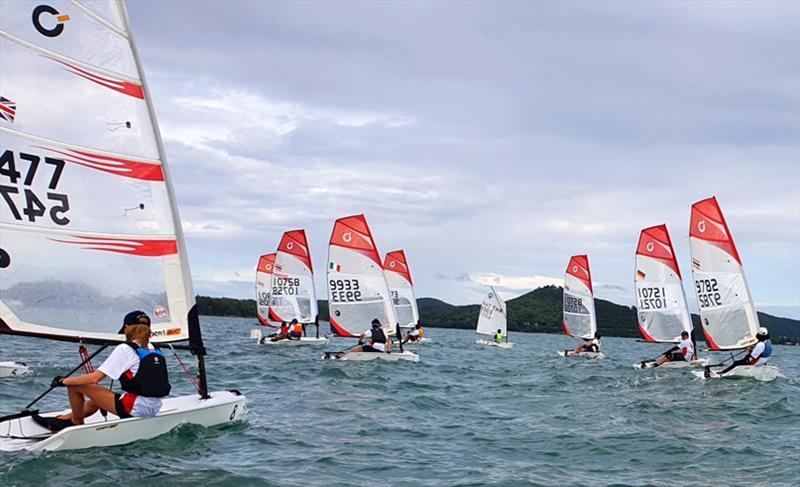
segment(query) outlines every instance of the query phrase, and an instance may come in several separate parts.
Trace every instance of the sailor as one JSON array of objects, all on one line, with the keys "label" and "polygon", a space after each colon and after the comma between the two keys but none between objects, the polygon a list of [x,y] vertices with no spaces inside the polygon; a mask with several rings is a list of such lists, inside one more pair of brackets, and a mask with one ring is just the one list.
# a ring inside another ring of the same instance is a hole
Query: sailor
[{"label": "sailor", "polygon": [[402,343],[404,344],[410,341],[415,342],[422,338],[422,332],[420,324],[416,324],[414,328],[408,332],[404,338]]},{"label": "sailor", "polygon": [[590,352],[599,353],[601,346],[601,337],[599,332],[595,332],[594,338],[590,340],[584,339],[587,343],[579,344],[575,349],[571,351],[567,351],[567,355],[575,355],[579,354],[583,352]]},{"label": "sailor", "polygon": [[277,335],[272,338],[271,337],[271,341],[276,342],[280,340],[287,339],[289,339],[289,327],[285,321],[283,321]]},{"label": "sailor", "polygon": [[499,344],[502,343],[503,339],[503,334],[501,329],[498,329],[494,336],[494,339],[495,343]]},{"label": "sailor", "polygon": [[381,323],[377,318],[371,321],[371,329],[360,334],[359,341],[359,345],[352,349],[351,352],[386,352],[391,350],[391,341],[386,335],[384,331],[381,327]]},{"label": "sailor", "polygon": [[756,335],[757,343],[753,346],[748,348],[746,356],[742,359],[734,361],[730,366],[720,372],[719,375],[723,375],[739,365],[762,366],[767,363],[773,352],[773,347],[769,335],[768,329],[764,327],[760,327]]},{"label": "sailor", "polygon": [[[147,315],[140,311],[134,311],[125,316],[123,326],[126,342],[117,345],[107,359],[93,372],[79,376],[65,378],[58,376],[52,380],[52,387],[66,386],[72,413],[50,418],[45,418],[35,414],[31,416],[34,421],[51,431],[55,432],[70,426],[84,424],[85,417],[90,416],[100,409],[115,414],[120,418],[137,417],[153,417],[160,411],[162,404],[161,398],[169,394],[171,387],[169,383],[166,361],[162,353],[150,343],[151,332]],[[98,383],[107,377],[119,381],[124,392],[118,394]]]},{"label": "sailor", "polygon": [[304,333],[303,325],[299,323],[297,319],[292,319],[289,328],[288,335],[289,339],[299,340],[303,337]]},{"label": "sailor", "polygon": [[655,366],[659,366],[670,361],[684,361],[691,362],[694,358],[694,346],[688,332],[684,330],[681,334],[682,341],[668,350],[664,352],[662,357],[657,361]]}]

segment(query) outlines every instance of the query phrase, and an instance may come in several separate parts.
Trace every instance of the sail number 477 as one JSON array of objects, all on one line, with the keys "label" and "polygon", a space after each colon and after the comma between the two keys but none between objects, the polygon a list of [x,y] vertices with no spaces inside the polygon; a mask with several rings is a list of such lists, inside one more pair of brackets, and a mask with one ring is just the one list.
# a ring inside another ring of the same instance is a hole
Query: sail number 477
[{"label": "sail number 477", "polygon": [[[53,223],[62,226],[66,225],[71,221],[66,215],[70,208],[67,194],[53,192],[57,187],[65,164],[64,160],[21,152],[17,155],[19,160],[27,162],[27,171],[24,176],[17,168],[17,160],[13,151],[5,150],[0,158],[0,176],[7,178],[11,185],[5,184],[0,184],[0,196],[15,220],[22,221],[24,215],[28,222],[35,222],[37,218],[42,217],[48,214]],[[31,189],[37,175],[45,173],[45,169],[50,169],[50,178],[45,198],[42,198]],[[21,208],[17,203],[18,199],[24,202]],[[1,178],[0,182],[6,182]]]}]

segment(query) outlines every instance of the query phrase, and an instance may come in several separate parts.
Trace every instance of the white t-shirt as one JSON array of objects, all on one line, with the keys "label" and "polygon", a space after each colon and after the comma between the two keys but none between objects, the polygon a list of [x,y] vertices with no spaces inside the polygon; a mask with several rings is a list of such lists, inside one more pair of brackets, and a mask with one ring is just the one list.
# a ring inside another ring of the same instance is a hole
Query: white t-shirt
[{"label": "white t-shirt", "polygon": [[[385,345],[386,344],[382,343],[375,342],[371,344],[372,347],[383,352],[385,352]],[[368,341],[365,343],[369,344],[369,341],[372,337],[372,331],[368,329],[365,333],[365,339]],[[384,334],[385,336],[385,331]],[[388,341],[388,336],[387,339]]]},{"label": "white t-shirt", "polygon": [[690,361],[693,359],[694,353],[693,345],[690,338],[682,341],[678,345],[679,350],[683,355],[683,356],[686,361]]},{"label": "white t-shirt", "polygon": [[410,336],[419,336],[420,333],[418,329],[413,329],[407,334]]},{"label": "white t-shirt", "polygon": [[757,360],[752,364],[756,366],[764,365],[769,359],[769,357],[761,357],[761,355],[764,351],[765,347],[765,341],[759,341],[754,347],[750,354],[752,358]]},{"label": "white t-shirt", "polygon": [[[123,373],[129,370],[135,375],[138,371],[140,359],[137,353],[127,344],[118,344],[109,356],[97,369],[107,376],[117,381]],[[137,396],[131,412],[131,416],[136,416],[147,417],[156,415],[161,408],[162,402],[160,398]],[[153,344],[148,344],[148,349],[154,349]]]},{"label": "white t-shirt", "polygon": [[601,344],[599,339],[595,338],[593,338],[590,343],[593,345],[596,345],[598,353],[600,350]]}]

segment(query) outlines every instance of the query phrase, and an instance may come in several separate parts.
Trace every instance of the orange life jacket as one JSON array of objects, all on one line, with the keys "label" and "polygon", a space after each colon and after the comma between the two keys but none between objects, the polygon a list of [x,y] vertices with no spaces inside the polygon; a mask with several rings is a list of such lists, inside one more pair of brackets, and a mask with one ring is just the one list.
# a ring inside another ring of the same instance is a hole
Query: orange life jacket
[{"label": "orange life jacket", "polygon": [[298,323],[291,326],[290,331],[292,333],[296,333],[301,334],[303,333],[303,329],[302,324]]}]

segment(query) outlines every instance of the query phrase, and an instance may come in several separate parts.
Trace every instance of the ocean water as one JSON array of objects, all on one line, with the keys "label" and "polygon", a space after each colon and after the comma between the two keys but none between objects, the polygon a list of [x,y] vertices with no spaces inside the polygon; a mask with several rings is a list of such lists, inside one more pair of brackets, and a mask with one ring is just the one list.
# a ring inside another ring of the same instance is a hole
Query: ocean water
[{"label": "ocean water", "polygon": [[[247,421],[211,430],[187,425],[150,441],[118,447],[67,452],[0,454],[0,486],[88,485],[228,485],[303,486],[389,485],[410,486],[623,485],[797,485],[800,475],[800,348],[779,346],[772,361],[786,377],[765,384],[749,379],[702,382],[684,370],[634,370],[630,364],[657,355],[663,348],[620,338],[603,338],[605,361],[558,357],[555,352],[575,345],[564,335],[512,334],[513,350],[475,346],[474,332],[428,328],[430,342],[412,348],[420,352],[420,363],[394,362],[335,363],[320,360],[322,350],[341,350],[354,342],[335,338],[326,349],[264,347],[247,340],[254,320],[202,317],[211,390],[237,388],[248,396]],[[0,380],[0,414],[14,413],[47,387],[52,377],[63,373],[79,363],[76,345],[0,336],[0,358],[22,360],[37,369],[33,376]],[[42,410],[65,408],[66,392],[57,390],[39,403]],[[170,370],[176,393],[191,393],[191,387],[176,366]]]}]

